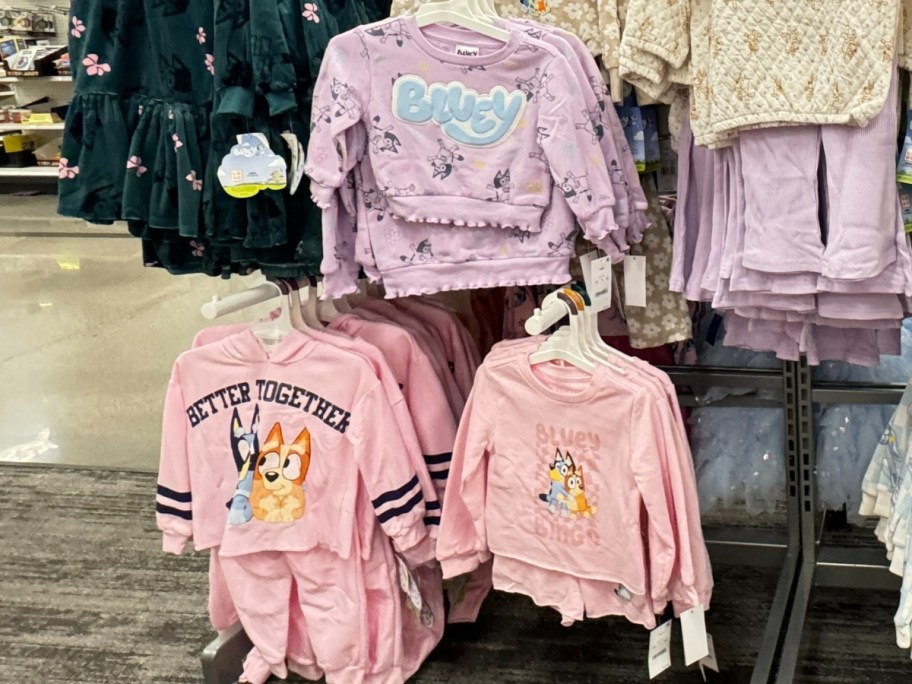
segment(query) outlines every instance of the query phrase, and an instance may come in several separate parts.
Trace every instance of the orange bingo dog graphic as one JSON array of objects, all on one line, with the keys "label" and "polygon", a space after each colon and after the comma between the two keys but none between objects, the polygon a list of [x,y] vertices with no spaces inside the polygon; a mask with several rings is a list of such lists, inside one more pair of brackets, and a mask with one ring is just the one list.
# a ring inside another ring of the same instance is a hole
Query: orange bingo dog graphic
[{"label": "orange bingo dog graphic", "polygon": [[254,518],[268,522],[287,523],[301,518],[305,510],[305,496],[303,486],[310,465],[311,449],[311,440],[309,432],[305,427],[293,442],[287,444],[283,437],[281,425],[277,422],[273,426],[261,448],[254,475],[253,485],[250,499]]}]

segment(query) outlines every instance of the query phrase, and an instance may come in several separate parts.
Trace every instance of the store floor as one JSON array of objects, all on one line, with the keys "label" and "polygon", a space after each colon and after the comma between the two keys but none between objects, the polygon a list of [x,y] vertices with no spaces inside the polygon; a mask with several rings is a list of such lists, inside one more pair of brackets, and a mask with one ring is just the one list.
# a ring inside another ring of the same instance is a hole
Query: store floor
[{"label": "store floor", "polygon": [[[206,615],[207,554],[163,555],[149,501],[155,485],[153,473],[0,463],[0,548],[5,549],[0,570],[0,681],[51,684],[188,684],[202,682],[199,653],[214,636]],[[444,640],[412,681],[439,684],[515,683],[519,684],[647,682],[648,632],[619,618],[594,620],[563,628],[556,612],[534,606],[526,597],[497,593],[487,599],[477,624],[449,626]],[[895,647],[892,620],[897,598],[896,592],[820,590],[810,606],[796,681],[809,684],[822,682],[896,684],[909,683],[909,655]],[[708,630],[713,634],[722,673],[709,673],[709,681],[736,684],[748,681],[764,628],[776,582],[775,569],[717,565],[712,609],[707,615]],[[673,645],[673,668],[655,681],[686,684],[703,682],[698,670],[684,667],[680,642]]]},{"label": "store floor", "polygon": [[143,268],[139,241],[127,235],[125,226],[99,227],[55,216],[55,198],[5,196],[0,197],[0,374],[4,390],[0,396],[0,461],[48,462],[153,470],[157,468],[162,404],[172,362],[189,345],[196,331],[206,323],[199,313],[199,306],[213,295],[246,288],[243,279],[222,280],[199,276],[171,276],[162,270]]}]

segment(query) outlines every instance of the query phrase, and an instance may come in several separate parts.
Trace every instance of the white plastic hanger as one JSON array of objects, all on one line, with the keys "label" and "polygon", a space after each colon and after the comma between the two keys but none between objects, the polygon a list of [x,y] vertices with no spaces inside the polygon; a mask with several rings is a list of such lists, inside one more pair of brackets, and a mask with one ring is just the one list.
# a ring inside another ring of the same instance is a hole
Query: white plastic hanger
[{"label": "white plastic hanger", "polygon": [[341,312],[337,309],[333,299],[323,299],[324,291],[323,281],[318,281],[316,289],[316,313],[320,321],[331,322],[337,319],[341,316]]},{"label": "white plastic hanger", "polygon": [[281,342],[293,328],[291,317],[288,297],[285,296],[287,285],[281,285],[277,282],[267,281],[270,286],[274,287],[279,296],[277,302],[280,306],[278,314],[251,324],[251,330],[254,334],[267,349]]},{"label": "white plastic hanger", "polygon": [[304,280],[305,285],[301,288],[303,291],[303,298],[298,291],[294,291],[292,296],[296,299],[295,304],[301,313],[303,322],[307,327],[318,330],[322,330],[326,328],[321,321],[317,313],[317,301],[314,287],[310,286],[308,280]]},{"label": "white plastic hanger", "polygon": [[422,4],[414,14],[417,26],[422,27],[434,24],[449,23],[466,28],[480,34],[502,42],[507,42],[511,35],[509,31],[496,26],[486,17],[480,14],[474,14],[473,9],[467,0],[444,0],[440,2],[430,2]]},{"label": "white plastic hanger", "polygon": [[[542,307],[526,323],[526,330],[531,334],[539,334],[562,318],[564,314],[556,308],[556,303],[561,302],[566,310],[570,311],[570,326],[563,326],[546,340],[538,350],[542,352],[553,349],[568,348],[593,364],[599,364],[621,374],[627,373],[624,368],[611,362],[612,355],[603,348],[615,351],[602,342],[590,320],[596,318],[591,308],[584,306],[580,309],[577,302],[582,301],[582,295],[568,288],[563,288],[546,296],[542,303]],[[566,292],[565,297],[559,297],[560,292]]]},{"label": "white plastic hanger", "polygon": [[563,315],[570,317],[569,333],[555,340],[553,336],[544,342],[538,350],[529,356],[529,361],[532,365],[556,360],[568,363],[590,374],[595,372],[598,364],[584,354],[576,312],[572,309],[567,297],[559,290],[550,294],[546,297],[541,310],[537,310],[535,315],[540,315],[547,309],[550,317],[555,316],[559,308],[563,308]]}]

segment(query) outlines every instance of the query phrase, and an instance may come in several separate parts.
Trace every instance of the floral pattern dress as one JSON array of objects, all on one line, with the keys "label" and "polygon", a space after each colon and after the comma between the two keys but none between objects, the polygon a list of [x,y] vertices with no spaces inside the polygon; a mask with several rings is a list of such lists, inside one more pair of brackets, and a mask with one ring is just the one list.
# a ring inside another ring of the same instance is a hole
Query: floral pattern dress
[{"label": "floral pattern dress", "polygon": [[59,172],[59,213],[97,223],[127,220],[131,233],[143,240],[143,262],[177,273],[203,272],[219,276],[261,268],[269,275],[293,277],[316,274],[322,257],[320,215],[305,190],[264,191],[249,199],[234,199],[222,190],[214,172],[240,132],[265,132],[273,151],[291,160],[291,151],[281,133],[293,132],[306,150],[309,128],[311,93],[328,39],[361,23],[378,20],[388,13],[390,3],[324,0],[72,0],[69,45],[76,91],[67,116]]}]

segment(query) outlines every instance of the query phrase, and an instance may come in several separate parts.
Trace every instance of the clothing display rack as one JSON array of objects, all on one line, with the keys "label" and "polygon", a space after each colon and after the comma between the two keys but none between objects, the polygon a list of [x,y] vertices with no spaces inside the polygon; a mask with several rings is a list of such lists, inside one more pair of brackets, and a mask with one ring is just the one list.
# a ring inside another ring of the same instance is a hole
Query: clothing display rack
[{"label": "clothing display rack", "polygon": [[[856,383],[813,383],[810,366],[804,362],[783,362],[781,368],[768,370],[712,367],[662,367],[677,387],[681,407],[782,407],[785,419],[787,521],[784,530],[717,526],[703,528],[706,542],[714,566],[734,565],[779,568],[779,576],[751,678],[751,684],[787,684],[793,681],[797,667],[806,615],[814,587],[848,587],[899,591],[900,579],[890,573],[883,549],[829,545],[822,542],[823,515],[818,511],[813,410],[815,404],[897,404],[906,386]],[[236,681],[251,643],[241,629],[217,637],[204,650],[201,657],[205,684],[225,684]],[[700,392],[710,387],[727,387],[777,392],[774,398],[762,398],[751,395],[732,396],[704,405],[699,399]]]}]

